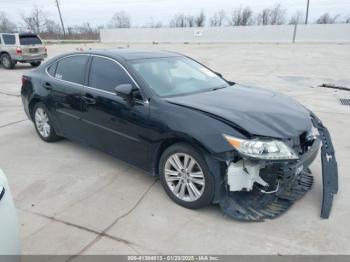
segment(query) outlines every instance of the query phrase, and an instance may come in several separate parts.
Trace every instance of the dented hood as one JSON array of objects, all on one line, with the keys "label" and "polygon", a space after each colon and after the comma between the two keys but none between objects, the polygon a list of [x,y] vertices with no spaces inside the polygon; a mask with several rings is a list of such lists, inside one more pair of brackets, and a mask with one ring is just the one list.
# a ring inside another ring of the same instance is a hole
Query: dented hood
[{"label": "dented hood", "polygon": [[190,95],[166,98],[168,102],[209,113],[241,127],[251,134],[254,135],[281,138],[286,138],[295,137],[306,131],[311,129],[311,121],[309,112],[303,106],[293,99],[278,93],[263,89],[244,86],[236,84],[232,86],[214,91],[192,94]]}]

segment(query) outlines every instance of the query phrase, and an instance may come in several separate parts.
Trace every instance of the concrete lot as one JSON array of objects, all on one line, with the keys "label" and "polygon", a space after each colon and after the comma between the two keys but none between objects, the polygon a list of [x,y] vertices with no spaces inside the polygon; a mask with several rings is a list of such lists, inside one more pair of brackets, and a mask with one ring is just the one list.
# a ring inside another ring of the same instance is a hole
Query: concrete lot
[{"label": "concrete lot", "polygon": [[[213,206],[195,211],[185,209],[173,203],[166,195],[159,182],[144,172],[101,152],[67,140],[52,144],[45,143],[39,139],[31,122],[27,120],[22,108],[20,97],[20,76],[32,68],[26,65],[20,65],[10,72],[0,68],[0,166],[8,177],[18,211],[21,230],[23,254],[168,254],[200,254],[350,254],[350,189],[350,107],[341,105],[337,99],[341,97],[350,98],[350,92],[327,89],[316,86],[323,83],[332,83],[350,87],[350,45],[290,45],[260,44],[243,45],[139,45],[131,47],[146,47],[179,51],[195,58],[223,74],[227,79],[280,91],[293,97],[314,111],[330,129],[337,153],[340,179],[340,191],[335,200],[330,220],[323,220],[319,218],[322,195],[322,184],[319,158],[311,167],[316,181],[313,189],[280,218],[262,223],[242,223],[223,216],[219,207]],[[109,48],[117,45],[55,45],[47,47],[50,56],[80,48],[96,47]]]}]

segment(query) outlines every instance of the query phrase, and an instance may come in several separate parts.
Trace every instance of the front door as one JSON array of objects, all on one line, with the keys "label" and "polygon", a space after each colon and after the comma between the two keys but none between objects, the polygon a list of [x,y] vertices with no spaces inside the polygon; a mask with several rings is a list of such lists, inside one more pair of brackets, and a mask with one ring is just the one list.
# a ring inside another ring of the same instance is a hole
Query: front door
[{"label": "front door", "polygon": [[[88,85],[83,92],[83,116],[82,120],[86,125],[88,130],[90,143],[102,150],[112,154],[130,163],[146,169],[149,167],[148,140],[149,103],[143,101],[140,91],[124,69],[115,61],[106,57],[92,56]],[[116,95],[113,89],[120,84],[132,84],[135,88],[132,100],[126,100]]]}]

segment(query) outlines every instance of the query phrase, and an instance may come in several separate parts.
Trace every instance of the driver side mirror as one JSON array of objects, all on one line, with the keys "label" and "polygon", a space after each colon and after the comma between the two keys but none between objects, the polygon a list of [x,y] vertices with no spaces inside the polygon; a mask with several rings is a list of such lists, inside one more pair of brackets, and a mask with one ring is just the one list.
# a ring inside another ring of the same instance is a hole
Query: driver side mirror
[{"label": "driver side mirror", "polygon": [[134,88],[133,88],[132,84],[121,84],[117,86],[116,85],[115,89],[114,89],[117,96],[121,97],[126,100],[131,100],[132,96],[132,92]]}]

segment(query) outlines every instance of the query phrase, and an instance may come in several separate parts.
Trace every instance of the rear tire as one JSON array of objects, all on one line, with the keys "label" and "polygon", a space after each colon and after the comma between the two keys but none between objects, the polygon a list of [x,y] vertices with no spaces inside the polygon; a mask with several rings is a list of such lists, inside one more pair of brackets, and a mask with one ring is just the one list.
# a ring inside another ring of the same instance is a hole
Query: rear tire
[{"label": "rear tire", "polygon": [[51,123],[52,123],[49,115],[47,107],[41,102],[38,102],[34,107],[33,111],[33,115],[32,117],[34,122],[35,128],[39,136],[43,141],[48,142],[54,142],[60,139],[60,138],[56,133]]},{"label": "rear tire", "polygon": [[36,61],[38,62],[32,62],[30,63],[32,67],[38,67],[41,63],[41,61]]},{"label": "rear tire", "polygon": [[1,63],[5,69],[12,69],[14,68],[16,63],[11,59],[10,55],[5,53],[0,56],[0,59]]},{"label": "rear tire", "polygon": [[213,199],[214,193],[214,179],[210,172],[204,159],[200,153],[191,146],[185,143],[177,143],[165,150],[160,159],[159,164],[159,170],[160,180],[166,192],[171,199],[178,204],[186,208],[195,209],[201,208],[209,205]]}]

